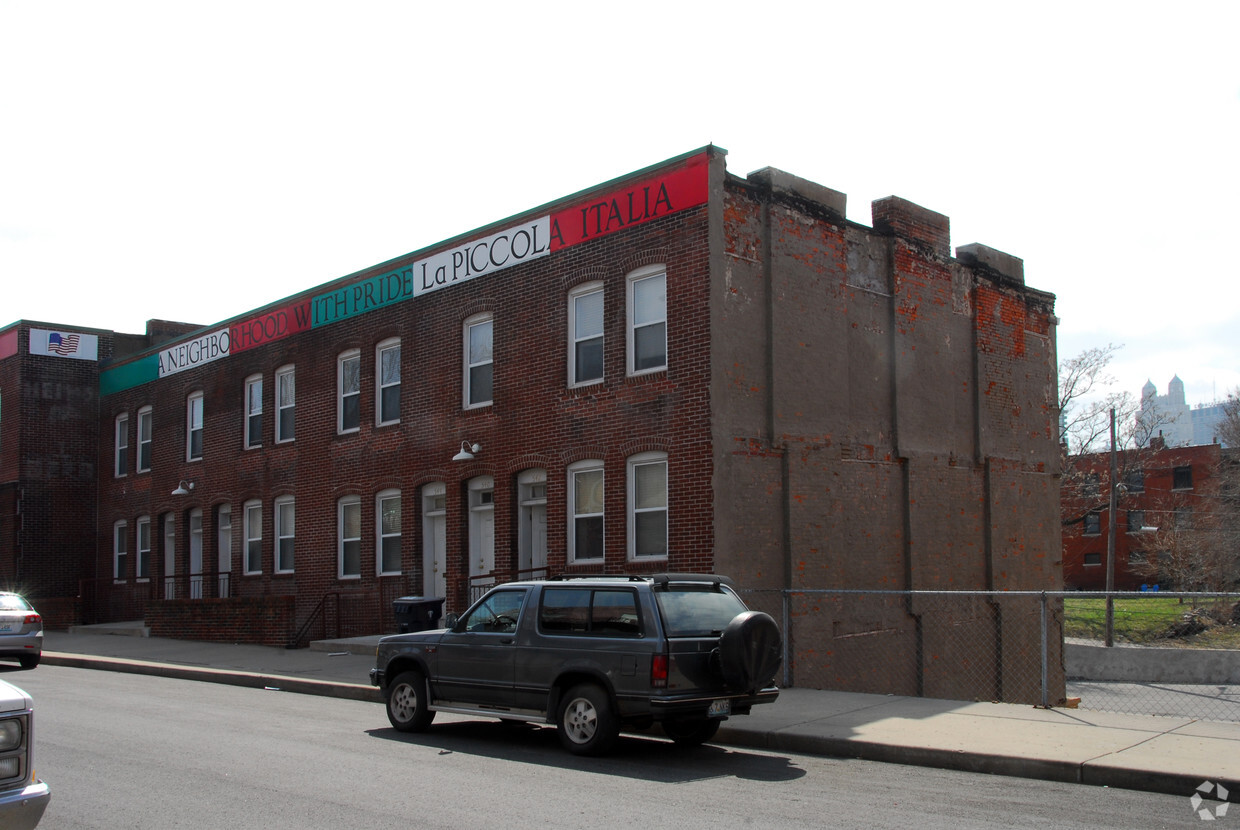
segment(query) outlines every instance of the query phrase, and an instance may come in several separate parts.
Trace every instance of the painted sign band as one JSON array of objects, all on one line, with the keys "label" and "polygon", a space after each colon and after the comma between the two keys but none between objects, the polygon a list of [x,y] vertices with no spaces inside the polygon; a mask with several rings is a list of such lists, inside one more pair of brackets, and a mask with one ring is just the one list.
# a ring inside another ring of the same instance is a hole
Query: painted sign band
[{"label": "painted sign band", "polygon": [[202,365],[228,356],[230,352],[230,344],[229,329],[222,329],[204,334],[194,339],[163,350],[159,352],[159,377],[164,377]]},{"label": "painted sign band", "polygon": [[312,321],[310,299],[300,303],[289,305],[231,325],[229,329],[229,353],[234,354],[281,339],[296,333],[310,329]]},{"label": "painted sign band", "polygon": [[414,295],[416,296],[543,257],[550,252],[549,241],[550,231],[549,218],[544,216],[529,222],[436,254],[414,263]]}]

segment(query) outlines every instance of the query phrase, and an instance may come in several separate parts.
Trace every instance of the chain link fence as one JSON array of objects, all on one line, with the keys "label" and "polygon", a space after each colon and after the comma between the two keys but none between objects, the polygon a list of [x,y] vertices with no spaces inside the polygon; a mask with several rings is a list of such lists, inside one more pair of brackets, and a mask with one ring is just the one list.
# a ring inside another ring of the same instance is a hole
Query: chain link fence
[{"label": "chain link fence", "polygon": [[783,686],[975,701],[979,700],[1240,722],[1240,594],[931,591],[773,590],[741,591],[750,607],[773,615],[784,632]]}]

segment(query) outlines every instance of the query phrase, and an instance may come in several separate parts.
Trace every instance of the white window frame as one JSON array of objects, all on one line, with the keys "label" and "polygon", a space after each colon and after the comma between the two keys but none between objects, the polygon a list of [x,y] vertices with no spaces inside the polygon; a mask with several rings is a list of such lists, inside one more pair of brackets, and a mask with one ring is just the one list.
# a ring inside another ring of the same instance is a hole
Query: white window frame
[{"label": "white window frame", "polygon": [[[361,498],[357,495],[345,495],[338,500],[337,519],[338,565],[338,580],[360,580],[362,573],[362,533]],[[351,544],[355,546],[357,559],[356,570],[351,572],[345,572],[345,557],[346,547]],[[346,514],[349,510],[354,513],[353,520],[356,530],[356,536],[346,536],[347,527]]]},{"label": "white window frame", "polygon": [[135,580],[139,582],[149,582],[150,576],[150,561],[152,544],[151,527],[151,521],[149,516],[143,515],[136,520],[136,551],[134,572]]},{"label": "white window frame", "polygon": [[[667,280],[666,267],[661,264],[642,267],[632,272],[626,278],[626,291],[627,371],[629,376],[637,376],[666,370],[668,366],[668,357],[667,304],[666,300]],[[643,283],[657,278],[662,278],[664,302],[661,317],[648,319],[638,322],[635,315],[635,292],[639,283]],[[661,364],[640,368],[636,367],[637,330],[647,328],[661,324],[663,332],[663,360]]]},{"label": "white window frame", "polygon": [[[463,408],[474,409],[492,405],[495,391],[494,356],[494,315],[489,312],[472,316],[465,321],[463,328]],[[471,356],[471,336],[474,329],[487,324],[490,328],[491,347],[490,355],[484,359],[473,360]],[[473,401],[473,384],[472,377],[474,369],[489,368],[491,375],[491,394],[488,399]]]},{"label": "white window frame", "polygon": [[[402,558],[403,554],[403,506],[401,502],[401,491],[397,489],[388,489],[378,493],[375,500],[376,544],[376,572],[378,576],[398,575],[403,572]],[[395,532],[384,531],[383,514],[384,501],[396,500],[398,526]],[[385,569],[385,542],[391,539],[395,539],[397,544],[397,566],[395,570]]]},{"label": "white window frame", "polygon": [[[578,380],[578,346],[582,343],[595,340],[600,342],[601,348],[605,348],[605,299],[603,293],[604,284],[600,281],[594,281],[576,287],[568,293],[568,386],[572,388],[593,385],[603,382],[606,370],[601,366],[599,376]],[[585,298],[597,295],[604,302],[603,317],[600,321],[600,331],[578,338],[577,325],[578,303]]]},{"label": "white window frame", "polygon": [[[382,426],[400,423],[401,397],[401,338],[391,338],[381,342],[376,346],[375,355],[375,405],[376,425]],[[396,362],[396,379],[385,381],[383,376],[384,368],[384,354],[394,349],[397,355]],[[393,390],[396,397],[396,418],[383,419],[383,411],[384,393]]]},{"label": "white window frame", "polygon": [[263,379],[261,373],[246,378],[244,385],[244,449],[251,449],[261,448],[262,444],[263,386]]},{"label": "white window frame", "polygon": [[[275,374],[274,403],[276,411],[275,426],[275,440],[277,444],[295,441],[295,385],[295,368],[292,364],[278,369]],[[289,434],[285,435],[283,424],[286,410],[292,410]],[[283,394],[286,382],[289,386],[291,400],[285,403]]]},{"label": "white window frame", "polygon": [[[205,441],[204,424],[205,418],[204,393],[199,390],[188,394],[186,401],[186,461],[197,461],[202,459],[204,455]],[[198,454],[194,455],[194,438],[195,432],[198,436]]]},{"label": "white window frame", "polygon": [[[632,456],[627,461],[627,553],[630,561],[654,561],[668,559],[669,511],[670,491],[668,473],[667,454],[662,452],[648,452]],[[664,515],[664,533],[663,552],[655,554],[639,554],[637,547],[638,536],[637,527],[639,514],[651,514],[660,512]],[[643,507],[638,505],[637,480],[638,467],[662,466],[664,490],[664,499],[661,505]]]},{"label": "white window frame", "polygon": [[[273,572],[277,574],[289,574],[295,572],[295,498],[291,496],[280,496],[273,501],[273,519],[274,523],[273,540]],[[283,508],[289,507],[291,517],[286,521]],[[288,562],[285,561],[284,550],[287,541]]]},{"label": "white window frame", "polygon": [[[136,431],[137,451],[135,463],[137,472],[141,473],[150,471],[153,458],[153,406],[147,405],[140,408],[137,412]],[[145,438],[143,436],[144,430],[142,426],[146,423]]]},{"label": "white window frame", "polygon": [[[245,502],[243,506],[243,528],[244,544],[242,553],[243,563],[243,574],[248,575],[259,574],[263,573],[262,562],[262,504],[260,500],[254,499]],[[251,554],[252,550],[256,551],[258,560],[256,568],[252,566]]]},{"label": "white window frame", "polygon": [[113,576],[114,582],[123,582],[127,580],[124,574],[128,557],[128,537],[126,520],[119,520],[114,523],[113,544]]},{"label": "white window frame", "polygon": [[129,417],[127,412],[116,416],[114,423],[114,467],[113,472],[115,478],[126,477],[128,470],[129,441],[128,428]]},{"label": "white window frame", "polygon": [[[352,349],[341,353],[337,359],[337,428],[338,434],[350,434],[360,431],[361,417],[360,408],[361,376],[360,349]],[[353,361],[357,361],[357,389],[349,391],[345,390],[345,365]],[[355,426],[346,427],[344,423],[346,398],[356,398],[358,410]]]},{"label": "white window frame", "polygon": [[[606,551],[606,478],[603,461],[599,459],[589,459],[576,462],[568,467],[567,518],[567,560],[569,564],[598,563],[605,561]],[[596,472],[602,476],[602,508],[599,512],[577,513],[577,476]],[[579,557],[577,551],[577,521],[581,520],[599,518],[603,520],[603,548],[597,557]]]}]

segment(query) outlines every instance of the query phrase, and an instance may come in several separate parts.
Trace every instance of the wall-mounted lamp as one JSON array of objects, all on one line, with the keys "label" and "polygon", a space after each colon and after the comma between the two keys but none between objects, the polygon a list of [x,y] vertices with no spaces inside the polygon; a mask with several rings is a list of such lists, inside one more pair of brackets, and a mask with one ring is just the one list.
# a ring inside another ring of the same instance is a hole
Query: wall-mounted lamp
[{"label": "wall-mounted lamp", "polygon": [[464,461],[473,460],[475,456],[481,449],[481,444],[475,443],[471,444],[467,441],[462,441],[459,452],[451,458],[454,461]]},{"label": "wall-mounted lamp", "polygon": [[184,496],[194,489],[194,484],[185,480],[181,480],[177,488],[172,491],[170,495],[177,496]]}]

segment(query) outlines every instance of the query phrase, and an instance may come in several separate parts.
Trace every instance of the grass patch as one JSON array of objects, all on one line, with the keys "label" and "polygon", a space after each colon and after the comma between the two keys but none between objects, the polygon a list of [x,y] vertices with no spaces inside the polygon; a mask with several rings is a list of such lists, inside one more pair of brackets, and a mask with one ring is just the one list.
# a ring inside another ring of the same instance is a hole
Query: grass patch
[{"label": "grass patch", "polygon": [[[1169,597],[1149,596],[1137,599],[1114,599],[1113,636],[1115,641],[1136,644],[1214,648],[1240,648],[1240,627],[1232,622],[1234,603],[1225,599],[1198,607]],[[1068,598],[1064,600],[1064,637],[1100,640],[1105,640],[1106,598]]]}]

